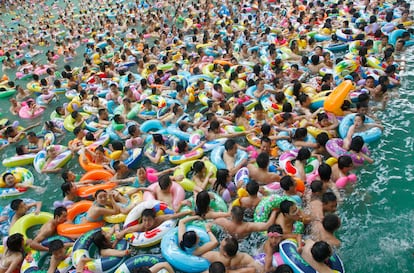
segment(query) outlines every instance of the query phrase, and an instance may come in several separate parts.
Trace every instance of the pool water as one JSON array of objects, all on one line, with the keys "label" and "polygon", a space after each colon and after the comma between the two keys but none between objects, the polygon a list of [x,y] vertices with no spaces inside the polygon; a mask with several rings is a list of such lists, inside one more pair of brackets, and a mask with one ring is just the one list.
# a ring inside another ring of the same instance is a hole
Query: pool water
[{"label": "pool water", "polygon": [[[344,203],[339,207],[339,214],[343,224],[337,235],[342,241],[342,247],[338,250],[348,272],[397,272],[404,273],[413,272],[414,256],[414,240],[412,235],[414,228],[414,170],[414,96],[414,49],[410,48],[405,53],[407,62],[405,71],[402,75],[402,86],[397,90],[398,96],[389,101],[386,111],[377,114],[385,128],[385,132],[379,141],[369,146],[375,160],[373,164],[357,170],[358,182],[352,190],[348,190]],[[39,194],[30,190],[21,196],[43,201],[43,211],[52,211],[52,205],[55,200],[62,199],[60,188],[62,180],[59,175],[52,175],[38,174],[32,167],[28,167],[35,176],[35,185],[45,187],[45,193]],[[46,120],[55,107],[61,104],[67,100],[62,95],[59,101],[53,102],[41,117],[33,120],[21,121],[21,125],[26,126],[36,122]],[[259,234],[246,243],[242,243],[242,249],[256,255],[256,249],[264,240],[263,236]],[[0,99],[0,111],[5,118],[16,119],[8,112],[9,104],[7,99]],[[79,174],[83,172],[80,168],[77,159],[73,159],[65,167]],[[14,155],[14,145],[1,152],[1,160],[10,156]],[[81,65],[81,57],[84,51],[84,46],[77,49],[78,56],[72,66]],[[12,198],[0,199],[0,206],[8,205]],[[61,142],[65,143],[73,137],[72,133],[67,133]],[[160,253],[159,246],[145,251]],[[9,20],[11,15],[1,14],[0,18]],[[168,163],[163,163],[155,168],[160,169],[167,167]],[[146,167],[155,165],[145,160]],[[6,170],[1,165],[0,172]],[[34,132],[41,131],[39,126]],[[11,71],[8,76],[14,77]],[[64,63],[60,59],[59,66]],[[24,85],[28,82],[21,81]],[[40,60],[39,56],[34,60]],[[225,236],[221,233],[220,237]]]}]

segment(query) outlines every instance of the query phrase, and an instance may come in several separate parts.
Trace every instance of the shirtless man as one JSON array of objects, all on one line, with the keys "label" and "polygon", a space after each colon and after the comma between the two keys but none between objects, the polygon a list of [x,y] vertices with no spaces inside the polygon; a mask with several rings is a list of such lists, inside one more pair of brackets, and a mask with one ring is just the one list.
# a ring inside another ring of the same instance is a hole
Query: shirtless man
[{"label": "shirtless man", "polygon": [[253,164],[248,164],[249,176],[250,178],[256,181],[260,184],[267,184],[280,181],[280,177],[278,174],[269,172],[268,170],[269,162],[270,162],[269,155],[268,153],[264,152],[260,153],[256,159],[257,167]]},{"label": "shirtless man", "polygon": [[15,212],[15,213],[12,218],[10,223],[10,227],[12,227],[17,220],[23,216],[28,212],[30,208],[35,207],[36,207],[35,214],[39,214],[40,210],[41,210],[42,202],[38,201],[39,202],[33,202],[29,204],[27,204],[21,199],[16,199],[11,202],[10,206]]},{"label": "shirtless man", "polygon": [[272,212],[267,222],[265,223],[261,223],[245,222],[243,221],[244,213],[244,209],[238,206],[234,206],[231,211],[231,220],[224,218],[219,218],[215,220],[215,224],[222,226],[230,235],[238,239],[242,239],[251,234],[249,233],[263,231],[273,224],[276,218],[276,211]]},{"label": "shirtless man", "polygon": [[303,247],[302,256],[305,261],[316,271],[320,273],[331,273],[332,269],[324,262],[332,255],[332,250],[328,243],[321,241],[315,242],[309,239],[305,241],[305,246]]},{"label": "shirtless man", "polygon": [[321,240],[326,242],[333,248],[339,248],[341,244],[341,241],[335,236],[334,232],[340,228],[341,224],[340,218],[337,215],[333,214],[328,214],[323,218],[322,222],[314,222],[312,225],[312,238],[315,240]]},{"label": "shirtless man", "polygon": [[133,222],[134,225],[124,227],[124,229],[116,234],[116,238],[119,240],[123,238],[126,234],[136,232],[145,232],[153,229],[157,227],[165,221],[173,219],[182,217],[188,215],[192,213],[192,211],[188,211],[172,214],[167,214],[156,216],[154,209],[145,209],[142,213],[141,219],[142,223],[137,223]]},{"label": "shirtless man", "polygon": [[59,207],[54,210],[54,218],[50,220],[42,226],[38,234],[37,235],[29,244],[32,249],[43,251],[48,251],[49,249],[40,244],[42,241],[51,236],[56,235],[57,231],[57,226],[67,221],[67,209],[64,207]]},{"label": "shirtless man", "polygon": [[238,269],[253,268],[258,272],[264,272],[263,266],[257,263],[251,256],[246,253],[238,252],[238,241],[234,238],[226,238],[221,241],[219,251],[210,251],[202,255],[202,257],[206,258],[210,263],[219,262],[223,263],[227,271],[228,270],[237,270],[239,273]]},{"label": "shirtless man", "polygon": [[158,184],[154,192],[153,193],[156,200],[158,200],[162,201],[166,203],[175,210],[178,209],[180,204],[174,204],[173,199],[173,195],[171,191],[172,184],[171,177],[167,174],[162,176],[158,178]]},{"label": "shirtless man", "polygon": [[310,214],[312,221],[317,221],[321,222],[324,217],[325,213],[333,213],[336,211],[337,207],[337,199],[336,195],[332,192],[325,192],[324,194],[323,192],[321,199],[316,199],[311,201],[309,205]]},{"label": "shirtless man", "polygon": [[235,164],[237,152],[238,152],[238,146],[234,139],[229,139],[224,143],[225,150],[223,153],[223,161],[225,162],[226,166],[230,173],[232,175],[236,174],[237,171],[241,168],[247,163],[247,159],[242,160],[239,164]]}]

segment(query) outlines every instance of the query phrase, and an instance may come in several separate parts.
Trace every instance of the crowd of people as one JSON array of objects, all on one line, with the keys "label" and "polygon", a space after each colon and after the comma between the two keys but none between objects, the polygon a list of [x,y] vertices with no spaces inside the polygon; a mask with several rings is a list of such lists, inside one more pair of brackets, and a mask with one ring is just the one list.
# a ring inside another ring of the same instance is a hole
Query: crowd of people
[{"label": "crowd of people", "polygon": [[[44,224],[34,238],[25,240],[22,234],[11,234],[5,240],[0,272],[19,272],[27,246],[34,250],[49,251],[52,255],[48,272],[55,272],[60,262],[66,259],[71,245],[58,239],[46,246],[41,242],[57,233],[58,225],[67,222],[68,208],[80,200],[77,189],[82,185],[113,182],[122,185],[133,185],[133,189],[125,193],[115,190],[97,190],[93,195],[94,201],[82,221],[90,223],[102,222],[105,217],[121,213],[126,215],[138,204],[131,201],[136,192],[150,191],[156,199],[166,203],[174,210],[173,214],[156,215],[153,209],[144,209],[138,223],[125,228],[117,224],[92,236],[101,257],[126,257],[132,252],[115,249],[116,243],[132,232],[147,232],[172,219],[178,219],[178,239],[180,248],[187,253],[207,259],[211,263],[208,272],[266,272],[283,273],[294,272],[290,265],[274,262],[273,257],[284,239],[294,239],[302,259],[318,272],[333,272],[325,261],[342,245],[335,233],[342,225],[336,211],[345,196],[342,190],[356,169],[355,157],[369,164],[375,161],[363,150],[367,142],[359,135],[374,128],[384,129],[374,113],[387,107],[387,101],[398,95],[395,89],[401,84],[397,72],[404,69],[403,52],[412,40],[410,5],[405,1],[363,1],[359,3],[346,1],[169,1],[71,1],[53,2],[32,0],[0,3],[10,18],[0,17],[0,54],[3,77],[0,83],[0,93],[15,89],[15,94],[10,100],[10,113],[17,116],[26,107],[30,119],[52,106],[54,118],[41,117],[44,122],[41,135],[31,131],[37,124],[22,130],[13,125],[0,125],[1,134],[6,141],[0,149],[16,149],[16,155],[35,154],[46,148],[46,159],[40,173],[60,173],[64,181],[61,186],[64,198],[54,210],[53,219]],[[64,151],[52,145],[45,133],[50,133],[86,165],[93,163],[114,174],[110,181],[92,180],[79,181],[74,173],[61,167],[47,168]],[[220,164],[213,172],[207,156],[194,162],[187,177],[176,174],[177,168],[164,164],[169,158],[195,153],[217,140],[223,148]],[[11,229],[18,219],[29,213],[39,214],[43,203],[15,198],[10,204],[13,215],[1,215]],[[322,105],[315,106],[318,98],[326,99],[345,81],[351,81],[354,97],[347,95],[337,102],[340,114],[327,111]],[[269,213],[265,221],[245,221],[253,218],[257,207],[276,183],[280,188],[269,192],[287,197]],[[258,251],[266,254],[262,264],[250,254],[239,250],[239,243],[252,234],[267,231],[267,239]],[[164,130],[147,135],[141,127],[156,119],[163,127],[201,138],[196,144],[183,137],[172,146]],[[195,205],[192,211],[180,210],[184,206],[192,206],[188,199],[177,203],[171,188],[188,178],[195,184],[191,192]],[[196,232],[186,230],[186,223],[206,220],[205,228],[210,240],[201,246]],[[274,163],[286,150],[276,142],[294,146],[293,160],[289,162],[295,171]],[[327,141],[342,136],[344,153],[331,162]],[[138,147],[144,150],[139,166],[131,170],[125,162]],[[210,201],[215,198],[212,192],[224,198],[230,208],[226,211],[217,211],[210,207]],[[346,115],[354,115],[353,123],[344,136],[338,133],[339,122]],[[175,270],[167,261],[148,268],[135,268],[136,272],[158,272],[162,267],[171,273]],[[12,174],[7,171],[1,178],[9,188],[18,186]],[[358,48],[333,53],[330,49],[359,41]],[[111,134],[111,143],[87,147],[107,134]],[[91,258],[83,258],[74,267],[81,273]],[[155,176],[158,184],[152,191],[148,189],[150,175]],[[219,226],[228,236],[219,242],[216,231]],[[69,117],[73,121],[72,133],[62,122]],[[65,102],[61,92],[71,92],[71,99]],[[150,173],[145,161],[153,163],[156,170]],[[392,32],[400,30],[401,34],[391,43]],[[236,180],[241,170],[247,173],[247,178]],[[315,160],[314,170],[308,172],[310,159]],[[340,39],[337,29],[345,36],[349,41]],[[315,137],[310,137],[310,130],[318,131]],[[69,144],[62,141],[72,134]],[[246,146],[247,140],[255,145]],[[115,160],[109,153],[118,155]]]}]

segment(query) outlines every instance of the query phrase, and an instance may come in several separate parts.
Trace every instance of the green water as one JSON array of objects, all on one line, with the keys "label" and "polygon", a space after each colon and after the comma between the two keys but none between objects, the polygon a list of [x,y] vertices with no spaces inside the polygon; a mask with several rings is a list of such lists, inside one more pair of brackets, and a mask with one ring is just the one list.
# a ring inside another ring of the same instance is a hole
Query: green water
[{"label": "green water", "polygon": [[[414,131],[412,123],[414,122],[414,95],[412,91],[414,84],[414,49],[410,48],[405,52],[407,63],[406,71],[403,75],[402,85],[398,92],[400,96],[391,100],[386,110],[378,115],[385,127],[385,132],[381,140],[369,146],[376,163],[358,170],[359,181],[352,192],[347,193],[346,199],[339,209],[342,226],[338,234],[343,243],[339,251],[346,268],[347,272],[414,272],[412,268],[414,263],[414,240],[412,236],[414,228],[414,211],[412,203],[414,192]],[[53,201],[62,199],[60,188],[62,181],[59,175],[41,175],[35,172],[33,168],[29,166],[36,178],[35,185],[45,187],[45,191],[42,195],[30,190],[21,196],[43,200],[43,211],[52,211]],[[63,103],[65,99],[62,95],[59,102],[53,102],[40,119],[21,121],[23,126],[46,120],[53,108]],[[0,99],[0,110],[5,118],[16,119],[8,113],[9,103],[7,99]],[[65,167],[80,174],[84,172],[79,168],[77,159],[73,159]],[[1,160],[13,155],[15,145],[1,151]],[[12,199],[0,199],[0,205],[5,207]],[[63,141],[65,143],[74,137],[71,133],[67,133]],[[82,56],[83,46],[77,50],[78,55]],[[80,56],[74,63],[80,65]],[[0,172],[5,171],[4,167],[0,166]],[[33,131],[40,131],[40,126]],[[12,70],[8,75],[14,75]],[[62,65],[61,59],[58,63]]]}]

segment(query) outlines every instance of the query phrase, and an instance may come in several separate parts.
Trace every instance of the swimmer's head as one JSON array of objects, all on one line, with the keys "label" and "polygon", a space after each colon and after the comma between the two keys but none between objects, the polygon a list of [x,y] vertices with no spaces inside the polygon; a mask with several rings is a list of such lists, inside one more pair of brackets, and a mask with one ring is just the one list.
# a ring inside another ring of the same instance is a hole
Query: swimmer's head
[{"label": "swimmer's head", "polygon": [[324,241],[319,241],[315,243],[314,244],[311,249],[311,253],[314,260],[320,263],[321,263],[327,260],[332,254],[332,250],[328,243],[327,243]]},{"label": "swimmer's head", "polygon": [[4,182],[6,185],[6,187],[10,187],[9,188],[14,186],[16,182],[16,178],[15,177],[12,173],[8,172],[2,175],[4,176],[2,178]]}]

